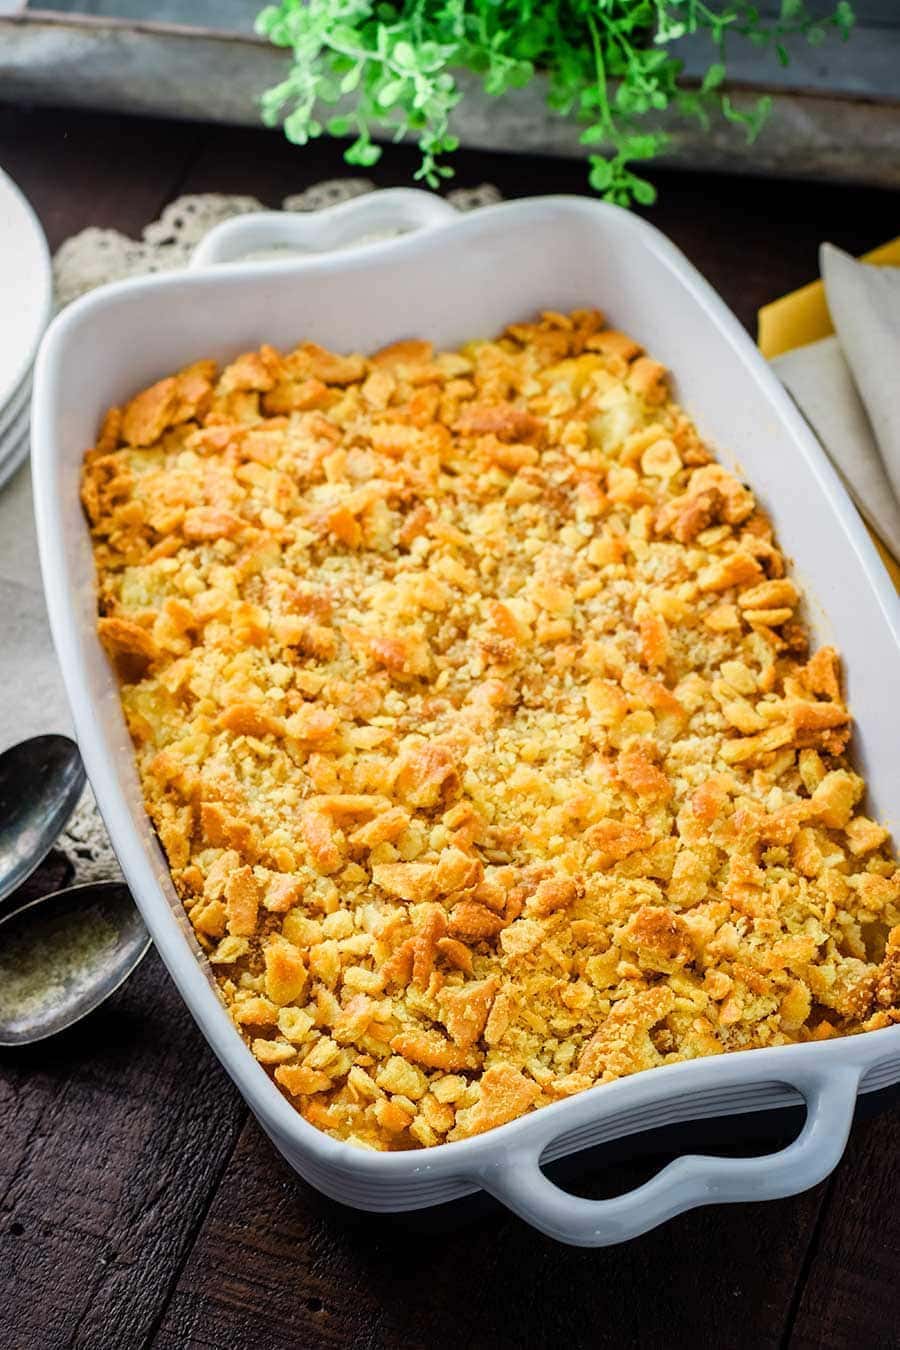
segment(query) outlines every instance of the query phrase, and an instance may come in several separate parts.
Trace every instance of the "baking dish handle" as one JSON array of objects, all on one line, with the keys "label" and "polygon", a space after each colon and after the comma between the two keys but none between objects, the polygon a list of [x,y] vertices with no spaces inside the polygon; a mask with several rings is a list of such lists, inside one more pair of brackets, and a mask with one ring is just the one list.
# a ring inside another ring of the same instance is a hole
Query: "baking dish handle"
[{"label": "baking dish handle", "polygon": [[447,201],[431,193],[414,189],[386,189],[367,193],[329,208],[308,212],[274,211],[253,212],[231,218],[214,227],[201,241],[195,250],[190,263],[191,268],[243,261],[250,255],[284,255],[285,260],[295,260],[298,255],[316,254],[351,247],[366,240],[368,236],[407,234],[455,219],[458,213]]},{"label": "baking dish handle", "polygon": [[799,1193],[819,1183],[832,1172],[842,1156],[854,1114],[861,1068],[837,1065],[832,1069],[791,1073],[789,1082],[806,1100],[807,1116],[802,1132],[794,1142],[775,1154],[745,1158],[688,1155],[677,1159],[641,1187],[611,1199],[591,1200],[571,1195],[555,1185],[541,1170],[541,1157],[550,1141],[545,1138],[535,1147],[507,1152],[502,1160],[478,1173],[479,1184],[530,1224],[559,1241],[583,1247],[607,1246],[637,1237],[682,1212],[702,1205],[775,1199]]}]

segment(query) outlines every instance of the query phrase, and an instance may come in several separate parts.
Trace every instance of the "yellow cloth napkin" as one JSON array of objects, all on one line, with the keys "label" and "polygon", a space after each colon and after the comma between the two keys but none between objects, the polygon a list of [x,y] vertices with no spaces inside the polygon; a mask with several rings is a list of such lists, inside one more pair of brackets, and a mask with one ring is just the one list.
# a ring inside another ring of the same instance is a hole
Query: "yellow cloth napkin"
[{"label": "yellow cloth napkin", "polygon": [[[768,359],[829,336],[834,332],[826,301],[824,285],[821,281],[816,281],[763,307],[758,314],[758,344],[763,355]],[[864,255],[862,261],[879,265],[900,266],[900,237]],[[884,564],[896,587],[900,592],[900,565],[891,555],[874,532],[869,530]]]},{"label": "yellow cloth napkin", "polygon": [[[823,282],[819,280],[770,303],[758,311],[758,344],[763,355],[768,359],[831,335],[834,330],[828,310]],[[900,237],[862,256],[861,261],[878,265],[900,266]]]}]

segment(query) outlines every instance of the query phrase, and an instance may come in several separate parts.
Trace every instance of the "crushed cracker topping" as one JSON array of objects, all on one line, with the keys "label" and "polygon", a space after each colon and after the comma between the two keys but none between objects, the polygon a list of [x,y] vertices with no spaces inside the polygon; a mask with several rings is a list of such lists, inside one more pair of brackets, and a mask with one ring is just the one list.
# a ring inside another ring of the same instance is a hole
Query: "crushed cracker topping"
[{"label": "crushed cracker topping", "polygon": [[317,1128],[363,1147],[406,1150],[469,1137],[591,1086],[682,1059],[853,1033],[900,1021],[900,884],[885,829],[862,811],[864,785],[845,757],[851,726],[834,649],[809,652],[799,593],[755,495],[717,462],[671,394],[665,369],[590,309],[513,325],[499,338],[445,353],[411,339],[368,357],[332,354],[308,341],[285,355],[265,346],[223,369],[203,360],[111,411],[84,465],[82,497],[94,536],[101,638],[117,671],[146,801],[186,910],[238,1030],[281,1090]]}]

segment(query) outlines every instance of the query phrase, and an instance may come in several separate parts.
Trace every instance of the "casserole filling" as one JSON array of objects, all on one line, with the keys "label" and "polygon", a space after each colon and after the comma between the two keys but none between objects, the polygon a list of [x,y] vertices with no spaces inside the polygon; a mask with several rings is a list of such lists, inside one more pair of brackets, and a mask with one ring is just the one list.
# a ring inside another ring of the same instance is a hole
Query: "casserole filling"
[{"label": "casserole filling", "polygon": [[203,360],[111,411],[84,466],[83,499],[95,541],[101,637],[116,666],[144,793],[180,895],[237,1028],[288,1099],[319,1129],[364,1146],[399,1150],[466,1138],[601,1082],[678,1060],[858,1032],[900,1021],[900,885],[886,830],[862,811],[863,782],[844,758],[851,730],[834,649],[809,650],[796,586],[753,492],[720,466],[670,394],[665,370],[593,310],[511,325],[500,338],[437,354],[426,341],[402,341],[370,357],[336,355],[307,342],[286,355],[264,346],[224,368]]}]

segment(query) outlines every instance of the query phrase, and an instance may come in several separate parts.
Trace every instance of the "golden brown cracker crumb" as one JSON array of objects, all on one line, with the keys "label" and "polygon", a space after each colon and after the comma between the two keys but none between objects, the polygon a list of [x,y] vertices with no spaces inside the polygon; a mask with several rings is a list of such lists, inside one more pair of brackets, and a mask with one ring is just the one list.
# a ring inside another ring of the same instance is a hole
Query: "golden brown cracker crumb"
[{"label": "golden brown cracker crumb", "polygon": [[222,370],[205,361],[160,381],[107,415],[81,480],[98,566],[99,633],[116,666],[146,801],[192,925],[246,1044],[308,1121],[338,1138],[381,1149],[413,1149],[473,1135],[600,1082],[696,1056],[855,1033],[900,1019],[900,888],[886,830],[861,809],[864,785],[844,757],[851,725],[834,648],[809,652],[800,593],[751,490],[717,462],[671,394],[665,370],[641,346],[588,309],[511,325],[501,338],[442,353],[414,338],[367,357],[333,354],[314,344],[244,353]]}]

